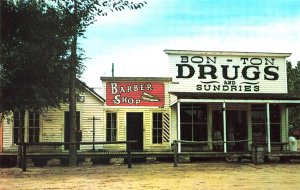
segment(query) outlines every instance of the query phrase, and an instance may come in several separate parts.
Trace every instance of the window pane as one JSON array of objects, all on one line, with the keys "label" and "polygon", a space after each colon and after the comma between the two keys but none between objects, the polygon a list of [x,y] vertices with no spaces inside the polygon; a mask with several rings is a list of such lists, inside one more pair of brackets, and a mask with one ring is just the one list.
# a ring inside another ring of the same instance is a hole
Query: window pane
[{"label": "window pane", "polygon": [[106,116],[107,119],[106,124],[106,140],[109,141],[116,141],[117,132],[116,129],[117,131],[116,113],[107,113]]},{"label": "window pane", "polygon": [[157,119],[158,121],[162,121],[162,113],[157,113]]},{"label": "window pane", "polygon": [[193,113],[192,114],[192,109],[182,109],[180,112],[181,122],[190,122],[192,121],[192,117]]},{"label": "window pane", "polygon": [[111,141],[111,130],[109,129],[107,129],[107,132],[106,137],[107,141]]},{"label": "window pane", "polygon": [[273,123],[280,123],[281,114],[280,110],[280,106],[277,104],[271,104],[270,107],[270,122]]},{"label": "window pane", "polygon": [[153,123],[152,126],[152,143],[157,144],[157,143],[161,143],[163,142],[158,139],[162,139],[162,113],[153,113],[152,118],[153,119],[152,122]]},{"label": "window pane", "polygon": [[117,130],[113,129],[111,131],[111,141],[116,141],[116,131]]},{"label": "window pane", "polygon": [[191,122],[192,120],[193,111],[192,108],[192,104],[183,104],[181,105],[180,116],[181,122]]},{"label": "window pane", "polygon": [[198,122],[205,123],[207,120],[207,109],[205,105],[199,104],[194,104],[193,107],[193,120],[194,122]]},{"label": "window pane", "polygon": [[181,140],[188,140],[192,141],[192,124],[181,124]]},{"label": "window pane", "polygon": [[280,142],[280,133],[281,135],[280,130],[280,124],[271,124],[270,129],[270,138],[271,142]]}]

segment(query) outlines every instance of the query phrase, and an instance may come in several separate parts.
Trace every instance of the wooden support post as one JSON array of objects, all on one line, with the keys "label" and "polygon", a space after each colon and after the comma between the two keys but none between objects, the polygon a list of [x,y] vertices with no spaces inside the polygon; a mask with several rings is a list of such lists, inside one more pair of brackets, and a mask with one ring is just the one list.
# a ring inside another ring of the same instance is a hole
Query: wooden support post
[{"label": "wooden support post", "polygon": [[257,147],[259,146],[255,145],[254,144],[255,154],[255,165],[257,165],[258,159]]},{"label": "wooden support post", "polygon": [[177,147],[178,145],[176,140],[175,139],[173,145],[174,143],[174,167],[177,167],[178,165],[178,151]]},{"label": "wooden support post", "polygon": [[20,145],[22,146],[22,153],[21,157],[22,167],[22,171],[25,172],[26,170],[26,145],[22,144],[24,145]]},{"label": "wooden support post", "polygon": [[271,148],[270,133],[270,105],[268,102],[266,106],[267,114],[267,145],[268,151],[269,153],[271,152]]},{"label": "wooden support post", "polygon": [[95,116],[93,116],[93,146],[92,151],[95,152],[95,143],[94,145],[95,139]]},{"label": "wooden support post", "polygon": [[227,134],[226,136],[227,132],[227,128],[226,113],[227,115],[226,110],[226,104],[224,101],[223,105],[223,109],[222,107],[223,113],[223,137],[224,141],[223,145],[224,153],[228,152],[227,151],[227,142],[226,144],[227,138]]},{"label": "wooden support post", "polygon": [[128,160],[128,168],[132,168],[131,152],[131,142],[127,142],[127,146]]}]

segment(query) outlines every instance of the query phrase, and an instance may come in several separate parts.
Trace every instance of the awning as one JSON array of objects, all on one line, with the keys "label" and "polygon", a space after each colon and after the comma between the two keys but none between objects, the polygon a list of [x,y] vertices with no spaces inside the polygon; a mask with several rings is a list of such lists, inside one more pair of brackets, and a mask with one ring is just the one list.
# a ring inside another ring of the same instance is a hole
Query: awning
[{"label": "awning", "polygon": [[174,95],[177,97],[177,101],[183,102],[200,103],[255,103],[275,103],[288,104],[288,106],[299,106],[300,102],[300,95],[282,94],[265,94],[243,93],[197,93],[177,92],[171,93],[173,92],[170,93]]}]

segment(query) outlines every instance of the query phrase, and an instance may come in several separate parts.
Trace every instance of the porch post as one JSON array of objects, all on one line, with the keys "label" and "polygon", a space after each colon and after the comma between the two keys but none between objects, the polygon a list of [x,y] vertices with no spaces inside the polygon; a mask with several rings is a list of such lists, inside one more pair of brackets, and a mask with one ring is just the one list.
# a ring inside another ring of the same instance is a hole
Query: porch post
[{"label": "porch post", "polygon": [[[180,102],[178,99],[177,106],[177,140],[179,141],[181,140],[181,136],[180,121]],[[178,153],[181,153],[181,144],[182,143],[178,142]]]},{"label": "porch post", "polygon": [[227,129],[226,122],[226,104],[224,101],[223,106],[223,138],[225,142],[224,145],[224,153],[228,152],[227,151],[227,147],[226,144],[227,146],[226,140],[227,142],[226,133],[226,127]]},{"label": "porch post", "polygon": [[271,151],[270,136],[270,107],[268,102],[266,106],[267,114],[267,138],[268,150],[269,154]]}]

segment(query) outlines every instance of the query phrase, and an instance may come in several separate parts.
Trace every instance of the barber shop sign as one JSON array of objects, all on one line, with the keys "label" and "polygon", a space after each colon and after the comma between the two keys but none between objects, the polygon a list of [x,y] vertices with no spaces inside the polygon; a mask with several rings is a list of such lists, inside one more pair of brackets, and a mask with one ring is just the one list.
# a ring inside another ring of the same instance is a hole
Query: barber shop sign
[{"label": "barber shop sign", "polygon": [[164,83],[158,82],[106,82],[106,96],[107,100],[106,101],[108,106],[160,106],[158,107],[164,106],[165,101],[164,90]]}]

